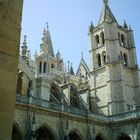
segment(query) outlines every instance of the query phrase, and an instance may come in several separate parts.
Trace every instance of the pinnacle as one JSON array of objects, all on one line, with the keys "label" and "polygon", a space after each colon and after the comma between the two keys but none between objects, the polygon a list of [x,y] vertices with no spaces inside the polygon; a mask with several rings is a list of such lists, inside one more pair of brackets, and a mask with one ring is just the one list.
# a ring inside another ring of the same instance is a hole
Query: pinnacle
[{"label": "pinnacle", "polygon": [[103,0],[104,4],[108,4],[108,0]]}]

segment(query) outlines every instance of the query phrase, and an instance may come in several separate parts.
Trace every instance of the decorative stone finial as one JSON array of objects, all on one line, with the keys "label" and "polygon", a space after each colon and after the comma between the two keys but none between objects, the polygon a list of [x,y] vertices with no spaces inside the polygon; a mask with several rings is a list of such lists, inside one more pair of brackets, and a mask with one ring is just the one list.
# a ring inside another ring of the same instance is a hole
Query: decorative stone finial
[{"label": "decorative stone finial", "polygon": [[27,38],[26,34],[25,36],[24,34],[24,40],[23,45],[26,46],[27,44],[26,40]]},{"label": "decorative stone finial", "polygon": [[81,56],[82,60],[84,56],[83,53],[83,52],[82,50]]},{"label": "decorative stone finial", "polygon": [[43,34],[45,37],[46,29],[46,28],[44,27]]},{"label": "decorative stone finial", "polygon": [[89,29],[90,33],[93,33],[94,27],[93,23],[92,22],[91,20],[91,26],[90,24]]},{"label": "decorative stone finial", "polygon": [[126,21],[124,20],[123,26],[124,28],[128,28]]},{"label": "decorative stone finial", "polygon": [[103,0],[104,2],[104,4],[108,4],[108,0]]},{"label": "decorative stone finial", "polygon": [[47,23],[47,31],[49,28],[48,22],[47,21],[46,25]]}]

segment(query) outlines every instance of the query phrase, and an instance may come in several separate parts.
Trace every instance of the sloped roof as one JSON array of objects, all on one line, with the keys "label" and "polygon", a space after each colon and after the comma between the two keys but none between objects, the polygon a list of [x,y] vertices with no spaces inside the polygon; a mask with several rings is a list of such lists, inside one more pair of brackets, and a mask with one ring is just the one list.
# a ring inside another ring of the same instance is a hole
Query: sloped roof
[{"label": "sloped roof", "polygon": [[104,21],[109,22],[117,22],[117,21],[112,12],[108,5],[108,3],[104,3],[104,4],[101,14],[100,18],[98,22],[98,25],[102,24]]}]

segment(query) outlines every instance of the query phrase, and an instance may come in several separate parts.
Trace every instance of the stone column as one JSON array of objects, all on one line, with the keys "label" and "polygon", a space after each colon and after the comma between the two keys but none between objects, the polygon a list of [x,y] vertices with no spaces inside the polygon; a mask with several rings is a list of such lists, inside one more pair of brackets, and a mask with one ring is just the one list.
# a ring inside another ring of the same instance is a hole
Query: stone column
[{"label": "stone column", "polygon": [[16,90],[16,84],[17,78],[18,62],[19,54],[20,38],[20,34],[21,28],[20,23],[21,25],[22,7],[23,3],[22,0],[0,0],[0,140],[11,140],[12,129],[13,123],[14,113],[14,109]]}]

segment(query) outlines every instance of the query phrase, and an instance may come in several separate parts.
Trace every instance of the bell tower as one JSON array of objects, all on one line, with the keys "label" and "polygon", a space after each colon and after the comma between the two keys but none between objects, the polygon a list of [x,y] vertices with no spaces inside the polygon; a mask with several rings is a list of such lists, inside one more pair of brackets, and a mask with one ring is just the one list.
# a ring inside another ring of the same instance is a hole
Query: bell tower
[{"label": "bell tower", "polygon": [[133,33],[132,29],[128,27],[125,21],[123,25],[119,25],[108,5],[108,0],[104,0],[104,3],[100,18],[99,19],[98,24],[95,28],[92,22],[90,26],[88,35],[89,37],[89,42],[90,64],[90,72],[92,76],[91,83],[91,93],[100,109],[104,114],[111,115],[133,110],[135,107],[139,106],[140,93],[139,90],[138,67],[135,48]]}]

